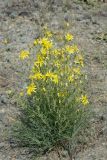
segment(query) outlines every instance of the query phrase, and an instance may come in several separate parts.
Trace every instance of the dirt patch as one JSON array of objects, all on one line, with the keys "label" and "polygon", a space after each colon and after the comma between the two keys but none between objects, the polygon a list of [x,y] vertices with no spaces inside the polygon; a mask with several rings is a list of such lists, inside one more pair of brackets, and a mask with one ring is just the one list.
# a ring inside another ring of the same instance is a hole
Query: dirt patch
[{"label": "dirt patch", "polygon": [[[15,122],[16,117],[19,113],[16,107],[16,100],[14,94],[18,88],[22,87],[22,83],[17,80],[20,79],[19,73],[22,71],[24,72],[25,68],[22,68],[18,59],[19,55],[19,51],[23,48],[27,48],[27,44],[31,43],[36,36],[40,33],[40,28],[44,23],[48,23],[50,27],[54,28],[61,31],[64,31],[64,23],[69,21],[70,25],[70,29],[76,38],[75,39],[80,48],[84,53],[86,57],[87,71],[89,75],[90,85],[89,92],[90,92],[93,110],[96,114],[92,121],[92,127],[89,131],[89,137],[86,137],[86,146],[81,144],[78,153],[74,154],[76,160],[106,160],[107,158],[107,97],[107,75],[106,71],[107,67],[106,63],[107,57],[107,51],[106,47],[107,43],[106,39],[107,29],[107,4],[103,4],[99,7],[94,6],[94,7],[89,9],[86,5],[78,3],[71,2],[66,3],[57,1],[41,1],[34,2],[21,0],[19,1],[5,0],[0,2],[0,14],[1,20],[0,29],[0,51],[0,93],[0,160],[26,160],[30,159],[31,155],[27,148],[18,148],[15,143],[9,135],[11,128],[11,124]],[[52,159],[56,160],[60,159],[60,158],[57,152],[54,151],[40,158],[41,159]],[[61,158],[66,160],[70,158],[66,152],[66,151],[61,151]],[[103,33],[103,39],[101,36]]]}]

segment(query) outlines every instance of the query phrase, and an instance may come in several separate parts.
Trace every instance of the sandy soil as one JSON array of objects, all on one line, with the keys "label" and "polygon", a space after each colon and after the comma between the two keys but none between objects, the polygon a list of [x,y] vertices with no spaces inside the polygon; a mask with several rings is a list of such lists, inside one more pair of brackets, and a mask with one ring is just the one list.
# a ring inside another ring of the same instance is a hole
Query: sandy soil
[{"label": "sandy soil", "polygon": [[[70,26],[69,30],[74,34],[76,41],[80,49],[85,53],[87,67],[86,68],[89,75],[89,79],[90,83],[89,91],[91,96],[92,105],[95,115],[92,120],[92,126],[90,130],[90,136],[83,140],[86,141],[86,146],[82,148],[80,152],[74,154],[75,160],[107,160],[107,3],[103,3],[97,4],[93,7],[88,5],[82,4],[77,1],[74,3],[73,1],[47,0],[43,1],[43,0],[32,1],[28,0],[0,0],[0,66],[0,160],[29,160],[31,156],[27,148],[23,148],[17,147],[12,139],[9,134],[11,129],[11,125],[14,123],[18,110],[16,106],[16,101],[15,94],[17,89],[21,87],[21,83],[17,80],[20,79],[19,74],[22,70],[20,63],[18,59],[20,50],[23,48],[27,48],[27,45],[32,42],[35,37],[40,33],[40,28],[43,24],[47,23],[50,27],[60,30],[64,31],[64,22],[69,20]],[[43,156],[38,159],[42,160],[58,160],[60,159],[57,153],[55,151]],[[69,160],[69,157],[66,151],[61,151],[61,160]],[[23,72],[25,69],[23,67]]]}]

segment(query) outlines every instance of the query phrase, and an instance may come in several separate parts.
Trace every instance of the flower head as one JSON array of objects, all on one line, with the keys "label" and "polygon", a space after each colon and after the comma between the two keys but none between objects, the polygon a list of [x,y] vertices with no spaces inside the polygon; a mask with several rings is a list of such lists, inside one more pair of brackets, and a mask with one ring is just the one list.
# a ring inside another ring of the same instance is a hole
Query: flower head
[{"label": "flower head", "polygon": [[32,84],[28,85],[27,90],[27,94],[30,95],[34,92],[36,92],[36,88],[37,89],[35,84],[34,83],[30,83]]},{"label": "flower head", "polygon": [[47,52],[46,48],[41,48],[41,50],[40,50],[42,55],[45,56],[47,55]]},{"label": "flower head", "polygon": [[53,73],[49,71],[49,72],[46,73],[46,77],[52,78],[54,74]]},{"label": "flower head", "polygon": [[33,43],[35,46],[39,44],[39,39],[35,39]]},{"label": "flower head", "polygon": [[33,79],[37,80],[41,80],[43,75],[39,72],[37,73],[33,74],[35,75],[30,75],[29,78],[33,80]]},{"label": "flower head", "polygon": [[53,75],[52,80],[55,84],[58,84],[58,76],[57,75]]},{"label": "flower head", "polygon": [[68,78],[68,80],[69,82],[73,82],[74,80],[74,75],[70,75]]},{"label": "flower head", "polygon": [[86,95],[82,95],[81,98],[80,98],[83,105],[87,105],[89,103],[88,99]]},{"label": "flower head", "polygon": [[40,55],[39,56],[38,54],[37,59],[34,63],[35,66],[40,66],[41,67],[44,63],[43,57]]},{"label": "flower head", "polygon": [[52,37],[52,33],[51,32],[47,30],[45,34],[46,34],[47,37]]},{"label": "flower head", "polygon": [[58,84],[58,75],[53,73],[54,72],[49,72],[51,71],[47,72],[45,76],[48,78],[49,78],[56,84]]},{"label": "flower head", "polygon": [[20,57],[19,55],[20,59],[24,60],[24,59],[29,57],[30,54],[29,51],[25,50],[22,50],[20,53]]},{"label": "flower head", "polygon": [[69,45],[65,46],[65,51],[71,54],[73,54],[75,52],[73,47]]},{"label": "flower head", "polygon": [[69,41],[73,40],[73,35],[69,33],[68,32],[65,36],[65,38],[68,42]]},{"label": "flower head", "polygon": [[42,38],[40,42],[43,46],[45,48],[48,50],[51,48],[52,48],[52,43],[49,39],[44,37],[45,38]]}]

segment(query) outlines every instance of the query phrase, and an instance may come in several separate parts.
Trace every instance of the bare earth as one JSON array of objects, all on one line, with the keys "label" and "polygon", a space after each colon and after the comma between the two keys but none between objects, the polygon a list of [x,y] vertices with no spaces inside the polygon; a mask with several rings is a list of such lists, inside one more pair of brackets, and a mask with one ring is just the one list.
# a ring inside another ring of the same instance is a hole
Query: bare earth
[{"label": "bare earth", "polygon": [[[49,26],[56,29],[60,31],[64,31],[64,21],[69,21],[70,25],[70,31],[75,35],[75,40],[79,47],[85,54],[87,67],[86,68],[89,75],[89,79],[90,83],[89,91],[91,94],[91,98],[93,110],[96,114],[92,120],[92,125],[89,136],[83,141],[86,142],[86,146],[81,148],[81,150],[76,154],[74,153],[75,160],[107,160],[107,3],[100,3],[94,7],[79,3],[74,3],[73,0],[69,1],[65,1],[55,0],[54,1],[48,0],[44,1],[40,0],[33,2],[33,0],[0,0],[0,160],[29,160],[31,156],[27,148],[23,148],[17,147],[12,139],[9,135],[11,129],[11,125],[15,122],[16,115],[18,114],[18,110],[16,106],[15,91],[22,86],[21,85],[18,80],[22,78],[18,75],[22,69],[18,58],[20,50],[27,47],[40,32],[40,27],[45,23],[49,24]],[[41,160],[59,160],[59,155],[54,151],[37,159]],[[62,151],[60,160],[69,160],[69,157],[66,151]],[[23,70],[24,73],[24,67]]]}]

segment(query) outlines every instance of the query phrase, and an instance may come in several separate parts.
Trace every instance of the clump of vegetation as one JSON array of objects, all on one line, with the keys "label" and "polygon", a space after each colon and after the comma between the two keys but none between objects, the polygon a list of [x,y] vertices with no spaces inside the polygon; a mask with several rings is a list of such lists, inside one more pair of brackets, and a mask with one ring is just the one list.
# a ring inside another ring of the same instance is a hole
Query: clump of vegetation
[{"label": "clump of vegetation", "polygon": [[24,146],[34,147],[38,152],[47,150],[55,146],[64,143],[62,142],[67,142],[72,141],[72,138],[77,135],[80,130],[86,123],[89,114],[88,111],[88,106],[89,102],[86,94],[84,85],[86,80],[86,76],[84,70],[84,56],[80,51],[77,45],[73,43],[74,36],[70,33],[64,33],[64,35],[57,34],[48,30],[46,26],[40,36],[36,39],[35,39],[29,51],[25,50],[21,51],[20,55],[20,59],[24,61],[24,63],[29,62],[32,66],[31,70],[29,74],[29,78],[27,86],[20,94],[20,104],[22,111],[21,117],[17,127],[16,128],[18,138],[20,138],[20,143]]}]

